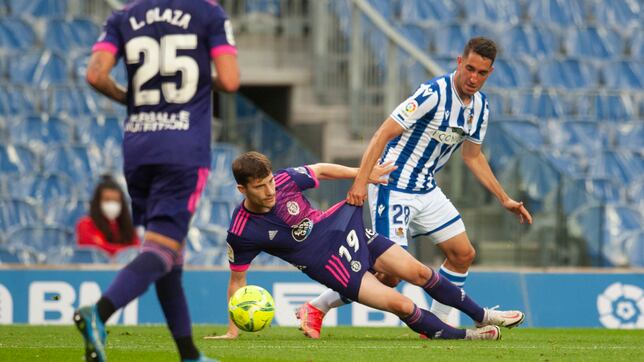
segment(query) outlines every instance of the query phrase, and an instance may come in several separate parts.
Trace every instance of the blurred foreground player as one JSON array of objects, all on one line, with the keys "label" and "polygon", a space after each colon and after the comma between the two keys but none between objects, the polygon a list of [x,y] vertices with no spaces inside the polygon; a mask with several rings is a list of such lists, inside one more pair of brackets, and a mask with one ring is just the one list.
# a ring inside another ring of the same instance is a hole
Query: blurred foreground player
[{"label": "blurred foreground player", "polygon": [[[280,170],[273,174],[270,161],[261,153],[249,152],[237,157],[232,166],[238,189],[246,197],[234,212],[227,238],[231,273],[228,292],[229,296],[246,284],[246,273],[252,260],[263,251],[289,262],[313,279],[336,291],[345,297],[371,307],[395,314],[413,330],[430,338],[445,339],[481,339],[498,340],[501,336],[499,326],[512,327],[519,325],[525,319],[521,311],[505,312],[481,308],[459,288],[440,275],[421,263],[394,242],[365,228],[362,219],[362,208],[341,202],[324,212],[313,208],[301,192],[317,186],[320,179],[350,179],[356,176],[358,169],[332,164],[320,164]],[[431,297],[461,310],[477,323],[478,328],[465,330],[451,327],[428,311],[419,308],[408,298],[378,280],[370,271],[391,275],[423,288]],[[396,168],[384,164],[375,167],[368,178],[370,183],[387,183],[380,178]],[[228,332],[218,338],[236,338],[239,330],[230,322]]]},{"label": "blurred foreground player", "polygon": [[[74,314],[74,321],[85,339],[86,361],[105,361],[105,323],[112,314],[145,292],[153,282],[170,331],[175,341],[182,361],[213,361],[199,353],[192,339],[191,322],[182,285],[183,243],[188,227],[209,172],[212,110],[212,88],[232,93],[239,87],[239,74],[234,40],[230,23],[223,9],[211,0],[142,0],[131,3],[110,16],[98,41],[94,46],[87,72],[87,81],[97,90],[109,98],[127,105],[123,150],[124,158],[124,172],[130,196],[135,223],[146,227],[142,251],[133,261],[122,269],[96,305],[81,308]],[[128,77],[127,91],[118,86],[109,75],[117,59],[122,56],[126,65]],[[211,74],[211,60],[217,72],[216,78]]]}]

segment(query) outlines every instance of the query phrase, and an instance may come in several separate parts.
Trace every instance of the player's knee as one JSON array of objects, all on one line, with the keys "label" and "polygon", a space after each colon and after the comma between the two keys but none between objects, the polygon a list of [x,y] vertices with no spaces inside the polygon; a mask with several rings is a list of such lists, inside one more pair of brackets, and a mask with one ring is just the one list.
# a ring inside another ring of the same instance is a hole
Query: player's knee
[{"label": "player's knee", "polygon": [[395,288],[400,282],[400,279],[396,277],[380,273],[379,272],[376,276],[380,282],[389,287]]},{"label": "player's knee", "polygon": [[413,308],[414,304],[411,300],[401,295],[400,297],[390,301],[389,304],[389,311],[401,317],[407,316],[413,312]]},{"label": "player's knee", "polygon": [[469,267],[473,262],[476,256],[476,252],[474,248],[470,246],[469,248],[465,249],[453,254],[448,257],[449,260],[452,264],[464,267]]}]

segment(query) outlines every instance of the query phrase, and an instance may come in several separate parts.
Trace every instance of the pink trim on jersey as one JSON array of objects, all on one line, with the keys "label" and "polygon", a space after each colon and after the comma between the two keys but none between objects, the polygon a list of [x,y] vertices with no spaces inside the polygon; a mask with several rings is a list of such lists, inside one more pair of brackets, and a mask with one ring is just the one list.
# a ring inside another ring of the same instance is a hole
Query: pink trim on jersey
[{"label": "pink trim on jersey", "polygon": [[208,168],[204,167],[198,169],[198,177],[196,186],[194,191],[191,195],[188,202],[188,209],[190,213],[194,213],[198,202],[205,187],[207,180],[209,172]]},{"label": "pink trim on jersey", "polygon": [[343,275],[346,277],[347,281],[349,280],[350,276],[349,272],[341,261],[336,255],[332,255],[332,260],[329,261],[333,262],[333,260],[336,260],[335,261],[340,268],[340,271],[344,273]]},{"label": "pink trim on jersey", "polygon": [[309,172],[310,176],[314,179],[315,183],[314,189],[319,187],[319,181],[314,171],[309,166],[305,166],[305,167]]},{"label": "pink trim on jersey", "polygon": [[237,51],[236,47],[229,45],[220,45],[215,47],[211,48],[210,53],[211,58],[215,59],[214,58],[221,55],[228,54],[237,56]]},{"label": "pink trim on jersey", "polygon": [[250,264],[238,265],[234,265],[236,264],[229,263],[229,266],[230,270],[237,272],[243,272],[247,270],[250,266]]},{"label": "pink trim on jersey", "polygon": [[346,203],[346,200],[344,200],[337,203],[324,212],[324,217],[326,217],[330,215]]},{"label": "pink trim on jersey", "polygon": [[338,276],[338,275],[329,265],[325,265],[325,267],[340,283],[341,284],[346,288],[348,284],[347,282],[346,282]]},{"label": "pink trim on jersey", "polygon": [[241,225],[239,227],[239,234],[237,235],[241,235],[242,234],[246,224],[249,218],[250,214],[248,213],[247,212],[245,218],[241,221]]},{"label": "pink trim on jersey", "polygon": [[276,187],[280,186],[284,184],[290,179],[290,175],[286,174],[279,175],[281,176],[284,175],[284,177],[278,177],[278,179],[275,183]]},{"label": "pink trim on jersey", "polygon": [[236,217],[232,227],[231,232],[236,235],[240,236],[243,229],[241,225],[246,223],[243,221],[247,219],[249,215],[244,209],[240,209]]},{"label": "pink trim on jersey", "polygon": [[109,42],[103,41],[104,42],[99,42],[95,44],[92,48],[92,52],[101,51],[106,51],[116,56],[118,52],[118,48],[113,44]]},{"label": "pink trim on jersey", "polygon": [[282,181],[287,178],[288,178],[288,174],[284,173],[277,175],[274,179],[274,181],[276,184]]}]

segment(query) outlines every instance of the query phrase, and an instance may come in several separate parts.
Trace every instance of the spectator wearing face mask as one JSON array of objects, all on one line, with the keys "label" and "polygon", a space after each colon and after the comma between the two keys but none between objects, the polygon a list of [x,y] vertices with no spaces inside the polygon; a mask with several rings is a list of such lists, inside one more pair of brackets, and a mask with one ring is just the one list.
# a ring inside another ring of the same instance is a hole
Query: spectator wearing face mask
[{"label": "spectator wearing face mask", "polygon": [[136,234],[125,198],[124,192],[111,176],[105,175],[96,187],[91,201],[89,215],[82,217],[76,225],[77,242],[78,246],[90,246],[99,247],[112,257],[119,251],[125,248],[139,245],[139,240]]}]

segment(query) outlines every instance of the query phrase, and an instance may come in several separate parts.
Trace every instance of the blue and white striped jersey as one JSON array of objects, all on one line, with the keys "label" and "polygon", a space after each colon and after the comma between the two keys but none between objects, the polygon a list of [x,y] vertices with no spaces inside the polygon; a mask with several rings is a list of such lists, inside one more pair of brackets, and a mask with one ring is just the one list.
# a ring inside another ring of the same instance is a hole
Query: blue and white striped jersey
[{"label": "blue and white striped jersey", "polygon": [[474,95],[469,105],[465,106],[460,99],[453,85],[454,72],[431,80],[420,85],[413,95],[399,105],[391,114],[391,118],[398,122],[404,129],[402,134],[389,142],[382,157],[382,161],[392,161],[399,167],[390,174],[388,188],[409,193],[425,193],[430,191],[436,186],[434,176],[444,165],[456,149],[466,140],[479,144],[483,141],[487,128],[489,112],[488,103],[485,95],[479,92]]}]

